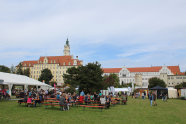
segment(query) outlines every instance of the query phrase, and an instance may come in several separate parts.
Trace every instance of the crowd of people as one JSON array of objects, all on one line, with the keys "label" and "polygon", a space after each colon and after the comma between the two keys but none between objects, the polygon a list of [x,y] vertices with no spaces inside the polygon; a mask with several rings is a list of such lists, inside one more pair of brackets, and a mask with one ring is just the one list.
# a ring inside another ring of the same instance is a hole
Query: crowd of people
[{"label": "crowd of people", "polygon": [[1,89],[0,87],[0,100],[5,99],[10,99],[9,90],[5,88]]},{"label": "crowd of people", "polygon": [[118,97],[122,98],[122,100],[126,101],[127,99],[127,95],[123,93],[114,94],[114,95],[111,93],[107,95],[103,95],[101,92],[99,93],[94,92],[93,94],[88,94],[90,93],[85,94],[84,91],[82,91],[78,94],[74,92],[75,93],[67,93],[60,91],[50,90],[52,91],[46,90],[42,90],[42,89],[38,91],[36,89],[32,89],[30,90],[21,90],[18,97],[23,98],[18,101],[20,104],[24,102],[25,103],[33,103],[34,101],[34,106],[36,106],[38,104],[42,103],[45,99],[50,98],[55,98],[59,101],[59,105],[60,105],[63,107],[60,109],[65,110],[69,110],[69,105],[75,103],[88,105],[89,104],[96,104],[105,105],[107,109],[108,108],[110,107],[111,100],[114,96],[116,98]]}]

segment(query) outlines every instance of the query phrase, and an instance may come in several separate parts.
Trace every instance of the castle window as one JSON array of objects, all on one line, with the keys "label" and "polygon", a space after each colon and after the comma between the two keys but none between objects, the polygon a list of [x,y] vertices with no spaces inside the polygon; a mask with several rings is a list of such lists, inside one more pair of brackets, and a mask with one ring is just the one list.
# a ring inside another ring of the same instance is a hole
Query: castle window
[{"label": "castle window", "polygon": [[55,65],[55,61],[54,59],[54,63]]},{"label": "castle window", "polygon": [[51,63],[52,65],[52,61],[51,59]]}]

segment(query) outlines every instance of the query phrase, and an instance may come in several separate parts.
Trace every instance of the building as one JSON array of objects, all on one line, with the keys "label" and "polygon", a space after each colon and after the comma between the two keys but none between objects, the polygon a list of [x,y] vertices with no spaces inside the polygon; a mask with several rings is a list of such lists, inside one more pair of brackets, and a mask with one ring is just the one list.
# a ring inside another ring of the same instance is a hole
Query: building
[{"label": "building", "polygon": [[40,60],[30,61],[25,61],[21,62],[24,70],[28,68],[30,69],[30,77],[34,79],[38,80],[42,70],[47,68],[51,70],[53,77],[54,78],[50,81],[54,81],[57,82],[57,85],[60,86],[64,83],[63,76],[63,74],[66,74],[67,69],[72,67],[76,67],[82,65],[83,65],[83,61],[79,60],[77,55],[76,59],[75,57],[74,59],[72,55],[70,55],[70,47],[68,39],[67,38],[66,43],[64,46],[64,52],[63,50],[64,55],[62,56],[42,56],[38,59]]},{"label": "building", "polygon": [[179,66],[154,66],[150,67],[144,67],[126,68],[127,67],[119,68],[103,68],[104,74],[104,75],[108,74],[113,73],[117,74],[119,76],[120,84],[133,83],[134,83],[138,86],[143,88],[147,88],[149,83],[149,79],[153,77],[157,77],[163,80],[164,80],[167,85],[167,86],[172,87],[176,85],[181,83],[186,82],[186,75],[183,74],[185,73],[180,72],[180,70]]}]

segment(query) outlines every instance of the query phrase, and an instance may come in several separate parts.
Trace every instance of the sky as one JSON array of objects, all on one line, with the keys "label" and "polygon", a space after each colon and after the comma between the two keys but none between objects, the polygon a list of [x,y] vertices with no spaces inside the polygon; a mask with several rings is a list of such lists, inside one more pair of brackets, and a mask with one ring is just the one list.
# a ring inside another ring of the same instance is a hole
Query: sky
[{"label": "sky", "polygon": [[9,67],[13,64],[15,66],[20,62],[26,60],[38,60],[40,56],[58,56],[63,55],[64,44],[67,38],[69,39],[71,50],[71,54],[78,57],[85,64],[97,61],[105,68],[120,68],[124,66],[129,67],[137,67],[160,66],[166,65],[171,66],[179,65],[182,72],[186,70],[186,0],[0,0],[0,65],[4,65]]}]

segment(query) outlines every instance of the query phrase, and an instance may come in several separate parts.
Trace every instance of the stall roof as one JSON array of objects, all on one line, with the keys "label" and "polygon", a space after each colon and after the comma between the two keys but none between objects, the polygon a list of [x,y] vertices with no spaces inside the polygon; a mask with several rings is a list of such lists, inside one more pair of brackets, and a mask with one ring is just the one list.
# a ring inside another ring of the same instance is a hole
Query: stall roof
[{"label": "stall roof", "polygon": [[0,72],[0,80],[2,80],[4,81],[0,84],[10,84],[25,85],[33,85],[44,86],[48,86],[48,85],[39,81],[28,77],[23,75],[14,74],[8,73]]},{"label": "stall roof", "polygon": [[149,89],[152,90],[167,90],[167,88],[164,88],[159,86],[155,86],[155,87]]}]

